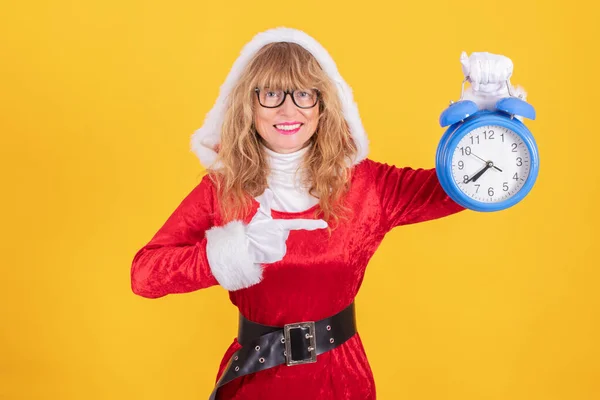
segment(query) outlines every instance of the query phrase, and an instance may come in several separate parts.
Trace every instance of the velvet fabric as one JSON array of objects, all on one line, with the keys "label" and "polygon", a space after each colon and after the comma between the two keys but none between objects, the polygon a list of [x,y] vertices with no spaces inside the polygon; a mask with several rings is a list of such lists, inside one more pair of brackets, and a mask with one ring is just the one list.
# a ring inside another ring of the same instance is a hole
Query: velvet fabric
[{"label": "velvet fabric", "polygon": [[[287,243],[287,252],[283,260],[263,266],[263,280],[256,285],[229,293],[230,300],[247,319],[263,324],[277,326],[295,322],[319,320],[339,312],[352,302],[360,288],[368,262],[387,233],[394,227],[436,219],[461,211],[463,207],[451,200],[441,188],[434,169],[401,168],[367,159],[354,166],[347,202],[353,214],[328,236],[327,229],[312,231],[291,231]],[[206,175],[179,206],[151,240],[135,255],[131,270],[132,291],[141,296],[157,299],[168,294],[189,292],[219,284],[211,273],[206,254],[205,230],[222,225],[214,186]],[[282,365],[234,380],[219,390],[218,399],[248,400],[253,399],[325,399],[366,400],[375,399],[376,393],[374,379],[358,332],[347,342],[333,350],[319,356],[317,363],[291,366]],[[305,211],[292,213],[272,210],[273,219],[315,218],[316,205]],[[240,346],[235,338],[225,353],[215,379],[221,375],[231,356]],[[244,223],[249,222],[254,213],[250,213]],[[360,330],[360,315],[356,316]]]}]

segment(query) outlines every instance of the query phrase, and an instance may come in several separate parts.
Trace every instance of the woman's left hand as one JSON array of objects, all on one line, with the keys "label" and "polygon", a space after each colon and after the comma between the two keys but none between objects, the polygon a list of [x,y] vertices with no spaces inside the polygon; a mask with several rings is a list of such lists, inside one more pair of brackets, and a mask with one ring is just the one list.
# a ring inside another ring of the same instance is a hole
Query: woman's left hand
[{"label": "woman's left hand", "polygon": [[464,76],[469,79],[474,90],[489,93],[496,93],[503,90],[507,91],[505,82],[509,79],[513,71],[513,63],[511,59],[505,56],[486,52],[476,52],[471,54],[471,56],[467,56],[466,52],[462,52],[460,59]]},{"label": "woman's left hand", "polygon": [[[471,86],[464,90],[463,100],[470,100],[476,103],[480,110],[495,110],[495,106],[498,100],[513,95],[525,100],[526,96],[525,90],[519,86],[515,88],[511,84],[510,93],[507,84],[507,80],[511,77],[513,70],[513,63],[511,59],[502,55],[498,55],[486,52],[479,52],[473,53],[469,57],[464,51],[460,58],[464,76],[470,81]],[[521,117],[516,117],[521,120]]]}]

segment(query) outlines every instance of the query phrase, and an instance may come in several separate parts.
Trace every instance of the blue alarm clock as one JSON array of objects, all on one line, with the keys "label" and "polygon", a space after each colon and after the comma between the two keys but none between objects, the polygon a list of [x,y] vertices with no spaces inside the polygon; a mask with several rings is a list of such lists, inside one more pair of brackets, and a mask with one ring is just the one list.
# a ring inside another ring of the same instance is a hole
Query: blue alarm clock
[{"label": "blue alarm clock", "polygon": [[518,203],[530,192],[537,178],[539,167],[539,155],[537,146],[533,136],[529,130],[516,116],[535,120],[535,110],[530,104],[512,94],[510,82],[506,81],[510,97],[503,98],[496,102],[496,111],[480,110],[473,101],[463,100],[466,78],[463,83],[460,101],[452,103],[440,116],[439,122],[442,127],[448,126],[439,143],[436,155],[436,170],[438,178],[445,192],[456,202],[466,208],[477,211],[488,212],[506,209]]}]

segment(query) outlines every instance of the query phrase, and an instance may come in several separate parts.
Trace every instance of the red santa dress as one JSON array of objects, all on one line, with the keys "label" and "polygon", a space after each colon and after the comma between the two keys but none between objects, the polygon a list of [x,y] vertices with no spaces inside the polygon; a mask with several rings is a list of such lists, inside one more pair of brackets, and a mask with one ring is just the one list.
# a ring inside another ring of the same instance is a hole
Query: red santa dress
[{"label": "red santa dress", "polygon": [[[326,228],[312,231],[292,230],[286,242],[287,252],[281,261],[263,265],[260,283],[229,292],[231,301],[247,319],[264,325],[277,326],[304,321],[316,321],[334,315],[352,303],[359,290],[369,261],[387,232],[397,226],[431,220],[455,213],[463,209],[448,197],[439,184],[435,170],[400,168],[368,159],[368,141],[350,88],[341,77],[334,62],[322,46],[305,33],[293,29],[277,28],[259,34],[245,46],[222,87],[215,106],[208,114],[204,124],[192,137],[192,148],[207,169],[218,168],[217,149],[220,143],[220,131],[229,93],[252,56],[265,44],[280,41],[295,42],[311,52],[336,86],[344,114],[358,151],[352,165],[351,186],[346,198],[346,205],[352,211],[349,220],[341,222],[329,238]],[[216,279],[207,254],[207,245],[211,232],[225,228],[215,188],[207,174],[182,202],[150,241],[134,257],[131,269],[131,282],[134,293],[149,298],[158,298],[169,294],[190,292],[215,285],[228,286]],[[319,356],[316,363],[288,366],[284,364],[233,380],[218,391],[218,398],[242,400],[259,399],[320,399],[361,400],[376,399],[373,376],[358,332],[350,340]],[[273,219],[317,219],[318,204],[299,212],[272,211]],[[215,380],[221,375],[232,354],[241,347],[235,339],[225,353]],[[240,224],[249,222],[260,205],[255,201],[254,208]],[[237,246],[230,246],[229,251],[235,254]]]},{"label": "red santa dress", "polygon": [[[347,205],[354,213],[348,221],[342,221],[329,238],[326,230],[304,231],[291,231],[287,243],[287,252],[283,260],[265,266],[262,281],[256,285],[229,293],[232,302],[246,318],[265,325],[278,326],[301,321],[316,321],[335,314],[350,304],[358,293],[369,261],[387,232],[397,226],[435,219],[455,213],[463,209],[449,198],[440,186],[434,170],[400,168],[366,159],[354,167],[351,189],[347,197]],[[212,274],[206,254],[206,231],[222,224],[215,188],[206,175],[200,183],[183,201],[149,243],[138,252],[133,261],[131,274],[133,291],[144,297],[155,298],[174,293],[189,292],[219,284]],[[375,383],[358,332],[354,337],[338,347],[319,356],[316,363],[291,366],[282,365],[234,380],[219,390],[219,399],[257,399],[353,399],[360,400],[375,399]],[[273,218],[314,218],[318,205],[299,213],[272,212]],[[219,374],[240,346],[235,339],[224,355]],[[248,223],[253,213],[243,222]]]}]

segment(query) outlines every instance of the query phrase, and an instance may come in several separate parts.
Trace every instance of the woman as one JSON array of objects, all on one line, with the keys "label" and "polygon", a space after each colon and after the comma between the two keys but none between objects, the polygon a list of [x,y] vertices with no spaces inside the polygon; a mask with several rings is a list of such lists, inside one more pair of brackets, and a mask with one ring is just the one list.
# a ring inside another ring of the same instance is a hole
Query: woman
[{"label": "woman", "polygon": [[[231,399],[375,399],[375,383],[355,324],[353,302],[362,282],[367,264],[384,237],[394,227],[443,217],[463,210],[441,189],[434,170],[399,168],[367,159],[368,143],[350,87],[342,79],[331,56],[313,38],[295,29],[277,28],[259,34],[246,45],[222,87],[217,103],[207,116],[205,123],[193,136],[191,145],[208,172],[147,245],[136,254],[131,269],[132,290],[138,295],[153,298],[220,285],[229,291],[230,299],[240,310],[240,332],[223,357],[212,398]],[[495,87],[484,94],[471,92],[472,99],[504,96],[494,84],[502,75],[504,66],[496,62],[497,74],[478,68],[481,86]],[[483,64],[464,59],[466,70]]]}]

